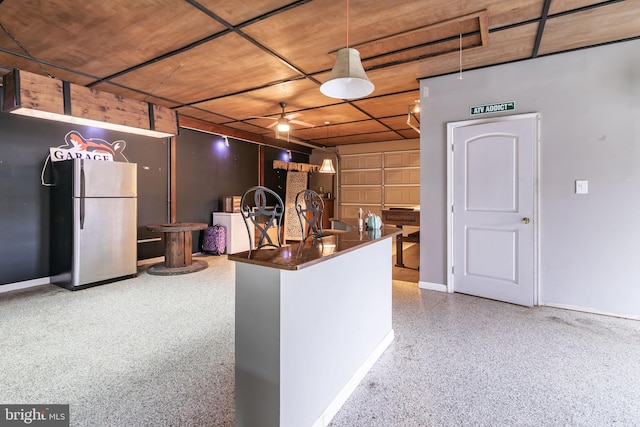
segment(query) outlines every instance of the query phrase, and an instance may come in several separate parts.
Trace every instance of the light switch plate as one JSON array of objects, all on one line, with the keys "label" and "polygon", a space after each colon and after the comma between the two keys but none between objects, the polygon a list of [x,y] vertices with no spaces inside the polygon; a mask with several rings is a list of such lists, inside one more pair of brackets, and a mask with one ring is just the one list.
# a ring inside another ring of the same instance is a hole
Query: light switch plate
[{"label": "light switch plate", "polygon": [[586,180],[576,180],[575,183],[575,193],[578,194],[588,194],[588,181]]}]

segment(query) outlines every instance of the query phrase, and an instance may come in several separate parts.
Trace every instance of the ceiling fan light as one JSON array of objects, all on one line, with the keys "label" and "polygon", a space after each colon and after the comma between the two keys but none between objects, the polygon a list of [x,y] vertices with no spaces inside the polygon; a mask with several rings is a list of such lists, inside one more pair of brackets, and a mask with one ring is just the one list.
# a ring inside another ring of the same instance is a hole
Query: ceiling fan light
[{"label": "ceiling fan light", "polygon": [[325,158],[327,159],[323,159],[323,162],[319,170],[319,173],[336,173],[332,160],[329,158]]},{"label": "ceiling fan light", "polygon": [[325,95],[332,98],[343,99],[352,99],[364,97],[372,93],[374,89],[374,85],[368,78],[360,60],[360,54],[357,49],[349,48],[343,48],[337,51],[336,61],[332,70],[328,78],[320,87],[320,91]]},{"label": "ceiling fan light", "polygon": [[277,130],[280,132],[289,132],[290,128],[290,124],[289,123],[286,119],[280,118],[282,119],[278,119]]}]

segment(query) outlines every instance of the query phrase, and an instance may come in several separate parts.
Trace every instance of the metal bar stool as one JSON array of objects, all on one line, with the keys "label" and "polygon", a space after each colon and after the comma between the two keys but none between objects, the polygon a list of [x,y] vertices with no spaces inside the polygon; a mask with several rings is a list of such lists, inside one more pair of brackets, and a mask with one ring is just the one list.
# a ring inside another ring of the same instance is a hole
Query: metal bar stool
[{"label": "metal bar stool", "polygon": [[313,190],[306,189],[301,191],[296,195],[295,202],[295,206],[302,231],[303,241],[310,237],[316,239],[322,236],[322,217],[324,210],[324,202],[321,196]]},{"label": "metal bar stool", "polygon": [[[250,227],[255,227],[258,239],[255,249],[260,249],[264,247],[282,247],[280,233],[281,225],[284,212],[284,204],[278,194],[268,188],[261,186],[255,186],[245,191],[241,199],[240,208],[242,216],[246,225],[251,249],[251,238]],[[275,231],[276,237],[274,240],[269,233]]]}]

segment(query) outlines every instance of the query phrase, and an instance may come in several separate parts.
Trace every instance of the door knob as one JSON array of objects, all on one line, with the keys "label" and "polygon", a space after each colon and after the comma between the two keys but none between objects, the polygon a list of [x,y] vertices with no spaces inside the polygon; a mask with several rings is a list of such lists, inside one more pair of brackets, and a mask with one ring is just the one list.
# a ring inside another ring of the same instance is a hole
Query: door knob
[{"label": "door knob", "polygon": [[524,217],[522,220],[523,225],[524,224],[528,224],[530,223],[530,219],[528,217]]}]

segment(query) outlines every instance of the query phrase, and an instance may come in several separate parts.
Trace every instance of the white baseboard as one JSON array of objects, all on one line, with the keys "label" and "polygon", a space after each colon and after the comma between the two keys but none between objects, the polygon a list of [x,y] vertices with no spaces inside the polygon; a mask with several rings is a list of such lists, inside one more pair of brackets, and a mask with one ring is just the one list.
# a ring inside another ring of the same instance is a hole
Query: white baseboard
[{"label": "white baseboard", "polygon": [[392,329],[374,350],[343,388],[336,396],[313,425],[311,427],[326,427],[344,404],[375,363],[394,339],[394,332]]},{"label": "white baseboard", "polygon": [[640,316],[636,315],[628,315],[616,313],[604,312],[596,309],[575,306],[564,304],[546,303],[542,303],[539,305],[549,307],[563,309],[588,313],[608,316],[628,319],[635,320],[640,320]]},{"label": "white baseboard", "polygon": [[[51,277],[45,277],[41,278],[18,282],[13,283],[4,285],[0,285],[0,293],[23,289],[42,285],[51,284]],[[160,262],[164,262],[164,256],[159,257],[141,260],[136,261],[138,267],[143,266],[150,264],[154,264]]]},{"label": "white baseboard", "polygon": [[447,292],[448,290],[446,285],[421,281],[419,281],[418,286],[422,289],[432,290],[436,291]]},{"label": "white baseboard", "polygon": [[22,289],[29,288],[37,286],[46,285],[51,283],[50,277],[41,278],[24,281],[0,286],[0,293],[2,293]]}]

